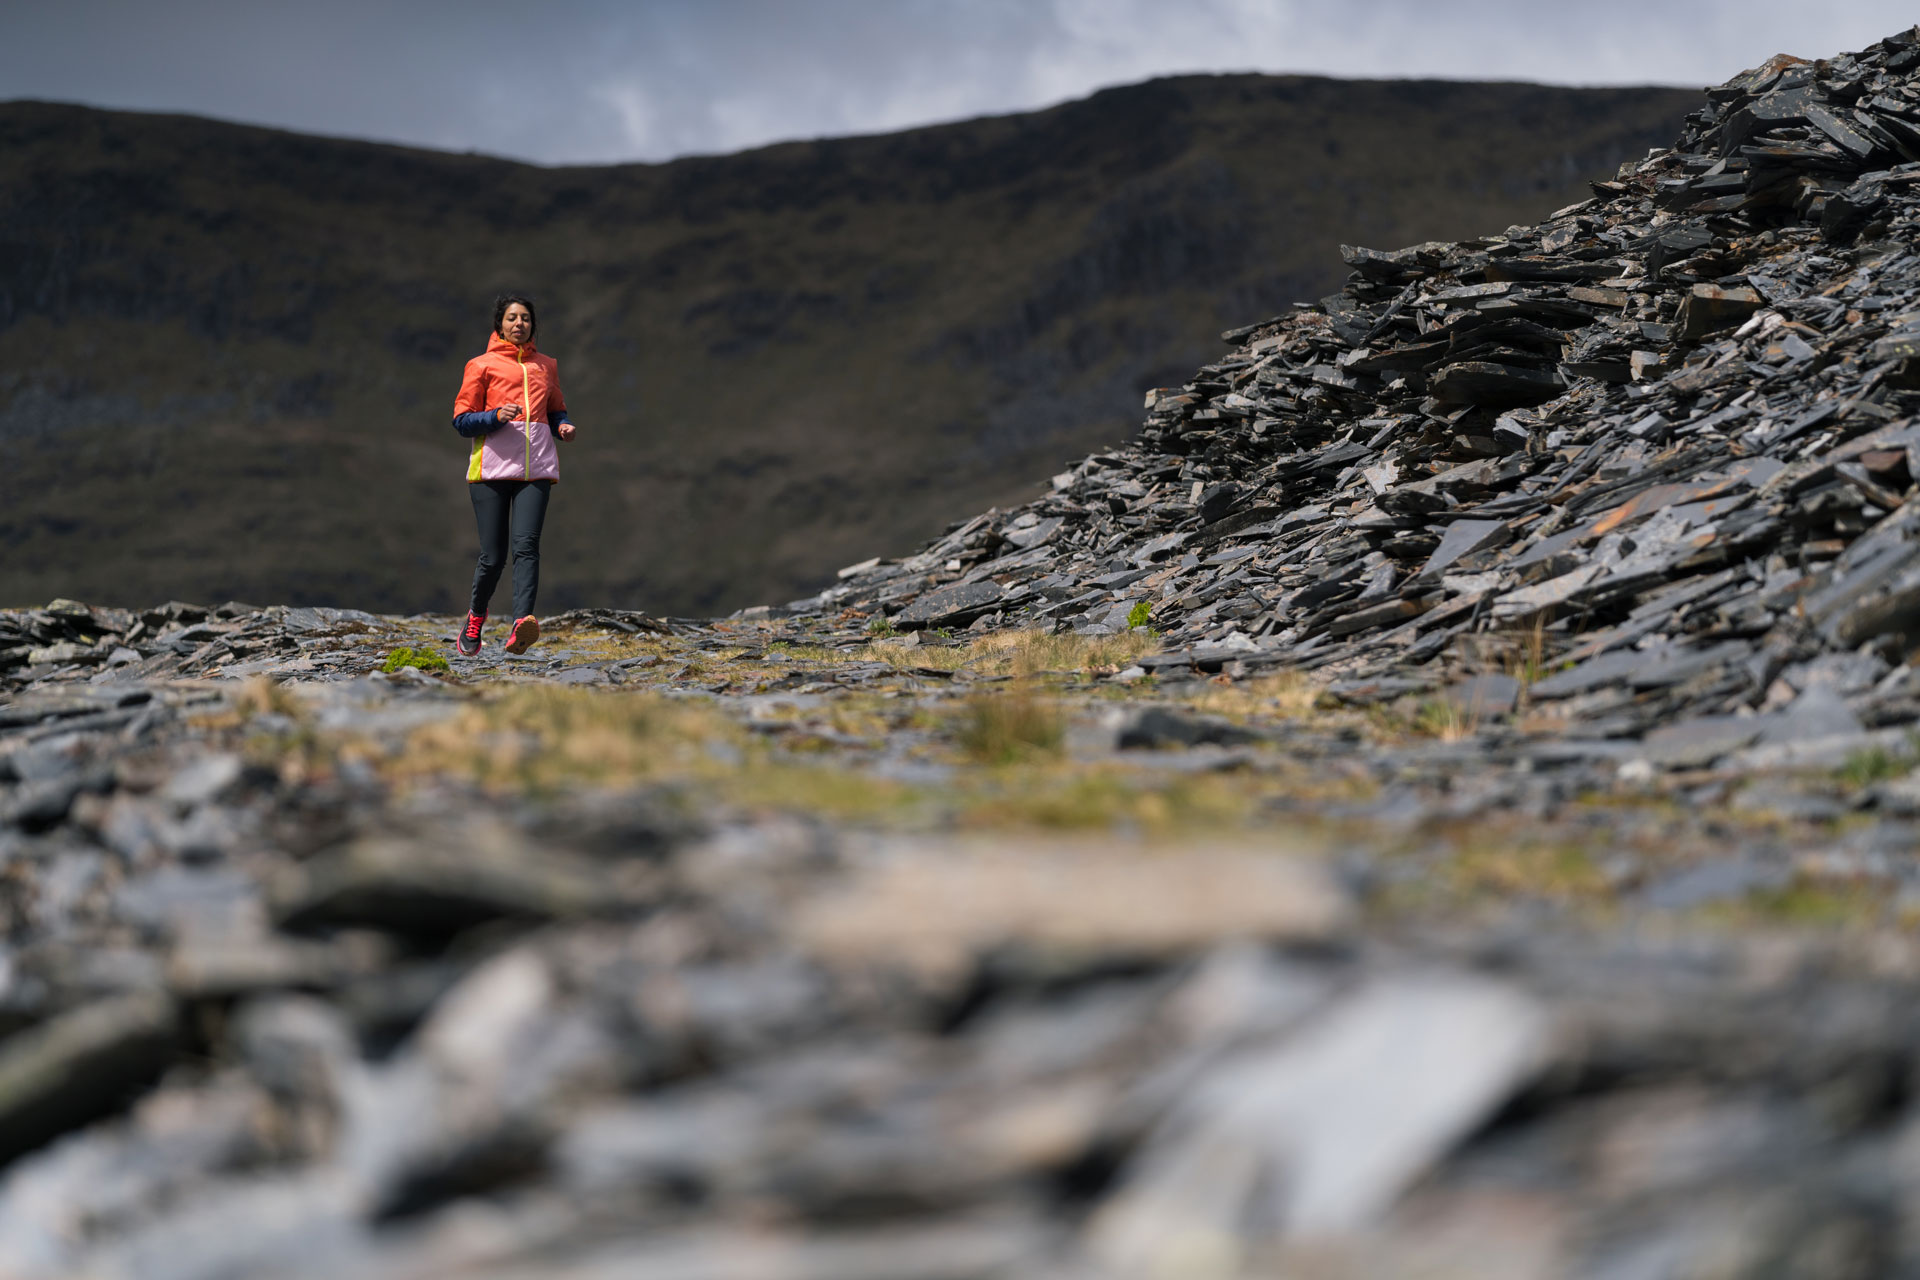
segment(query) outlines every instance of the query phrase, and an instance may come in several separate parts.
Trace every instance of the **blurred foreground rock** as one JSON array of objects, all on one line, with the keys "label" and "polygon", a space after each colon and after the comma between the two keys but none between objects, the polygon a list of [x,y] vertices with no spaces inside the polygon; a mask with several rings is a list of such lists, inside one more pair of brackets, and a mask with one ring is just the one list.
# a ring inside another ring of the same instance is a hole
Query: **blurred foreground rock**
[{"label": "blurred foreground rock", "polygon": [[[1752,893],[1810,868],[1897,898],[1920,881],[1915,827],[1893,807],[1859,808],[1846,834],[1820,777],[1765,782],[1784,817],[1779,847],[1741,843],[1708,806],[1677,841],[1691,860],[1621,880],[1628,929],[1521,910],[1489,919],[1379,912],[1386,893],[1450,874],[1394,834],[1530,811],[1540,839],[1588,833],[1608,776],[1573,762],[1556,789],[1470,740],[1392,751],[1306,722],[1230,722],[1181,710],[1168,681],[1115,712],[1097,680],[1056,688],[1076,712],[1076,760],[1138,778],[1368,769],[1372,792],[1299,791],[1291,822],[1178,836],[877,824],[723,803],[690,810],[692,791],[634,785],[486,786],[419,755],[436,741],[500,749],[469,717],[500,690],[566,690],[568,671],[601,674],[552,715],[654,688],[650,709],[698,698],[749,730],[779,705],[896,704],[936,716],[998,687],[963,670],[816,658],[793,694],[690,688],[703,653],[780,662],[779,630],[678,624],[648,658],[591,658],[560,628],[539,658],[503,663],[493,685],[366,672],[417,620],[375,619],[333,670],[265,680],[42,677],[0,706],[6,940],[0,955],[0,1274],[24,1277],[855,1277],[1920,1275],[1920,1138],[1907,1080],[1920,1049],[1920,947],[1905,935],[1662,927],[1662,914]],[[822,736],[856,770],[905,769],[885,741]]]}]

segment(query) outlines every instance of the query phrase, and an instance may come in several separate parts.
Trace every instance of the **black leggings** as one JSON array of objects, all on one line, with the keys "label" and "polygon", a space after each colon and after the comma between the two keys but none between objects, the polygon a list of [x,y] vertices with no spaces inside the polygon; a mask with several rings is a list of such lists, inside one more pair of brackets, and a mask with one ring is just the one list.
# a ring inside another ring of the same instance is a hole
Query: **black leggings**
[{"label": "black leggings", "polygon": [[533,614],[538,586],[540,542],[552,481],[495,480],[468,484],[479,533],[480,551],[474,575],[470,608],[473,613],[484,615],[504,568],[511,544],[515,619]]}]

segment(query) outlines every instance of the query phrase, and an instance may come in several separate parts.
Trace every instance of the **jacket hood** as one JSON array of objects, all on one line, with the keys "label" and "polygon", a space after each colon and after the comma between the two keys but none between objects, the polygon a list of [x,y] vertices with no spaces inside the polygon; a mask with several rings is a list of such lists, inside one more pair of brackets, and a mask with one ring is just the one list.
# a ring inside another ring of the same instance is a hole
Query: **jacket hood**
[{"label": "jacket hood", "polygon": [[496,332],[490,336],[487,348],[488,353],[496,352],[523,360],[536,353],[536,345],[531,341],[523,345],[513,343]]}]

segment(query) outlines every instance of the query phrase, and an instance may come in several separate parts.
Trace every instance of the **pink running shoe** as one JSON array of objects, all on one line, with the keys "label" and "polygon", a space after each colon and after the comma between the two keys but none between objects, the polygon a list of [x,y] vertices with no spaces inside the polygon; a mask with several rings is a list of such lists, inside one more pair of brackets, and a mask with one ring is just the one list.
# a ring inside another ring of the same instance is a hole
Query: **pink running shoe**
[{"label": "pink running shoe", "polygon": [[479,653],[482,644],[481,636],[486,620],[486,615],[470,613],[467,617],[466,625],[462,633],[456,640],[456,649],[461,655],[472,656]]},{"label": "pink running shoe", "polygon": [[505,647],[508,653],[517,655],[523,652],[539,639],[541,626],[536,618],[530,615],[515,620]]}]

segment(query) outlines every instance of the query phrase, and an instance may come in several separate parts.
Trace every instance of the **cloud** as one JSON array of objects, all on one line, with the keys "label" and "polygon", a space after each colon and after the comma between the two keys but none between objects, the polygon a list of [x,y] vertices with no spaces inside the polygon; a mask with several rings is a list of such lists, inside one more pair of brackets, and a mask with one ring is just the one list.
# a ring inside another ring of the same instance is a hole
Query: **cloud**
[{"label": "cloud", "polygon": [[318,132],[489,152],[550,163],[606,162],[734,150],[779,140],[898,129],[968,116],[1032,109],[1155,75],[1244,70],[1354,76],[1709,85],[1784,50],[1819,57],[1862,46],[1914,22],[1906,0],[1853,0],[1841,7],[1791,0],[1612,0],[1604,7],[1525,0],[981,0],[557,0],[539,5],[497,0],[334,0],[326,5],[264,5],[243,0],[67,0],[14,13],[0,56],[0,92],[111,106],[185,111]]}]

